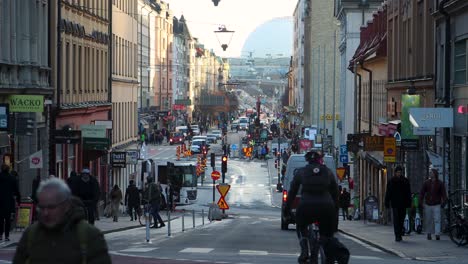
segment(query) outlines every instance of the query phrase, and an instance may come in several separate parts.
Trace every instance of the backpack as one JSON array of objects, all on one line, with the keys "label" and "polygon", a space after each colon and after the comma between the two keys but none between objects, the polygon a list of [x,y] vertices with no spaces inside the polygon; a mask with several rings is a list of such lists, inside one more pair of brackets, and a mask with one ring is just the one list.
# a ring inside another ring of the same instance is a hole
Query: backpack
[{"label": "backpack", "polygon": [[328,238],[323,245],[324,251],[327,259],[327,263],[335,263],[335,261],[339,264],[345,264],[349,263],[350,253],[347,247],[336,238],[332,237],[333,238]]},{"label": "backpack", "polygon": [[[82,264],[86,264],[87,262],[87,250],[88,246],[87,241],[86,227],[87,222],[84,220],[80,220],[77,225],[76,232],[79,240],[81,257],[81,262]],[[33,247],[34,238],[37,233],[39,226],[37,225],[32,225],[30,228],[29,233],[27,239],[27,246],[28,252],[31,252],[31,248]],[[30,264],[30,261],[29,256],[27,260],[26,259],[26,264]]]}]

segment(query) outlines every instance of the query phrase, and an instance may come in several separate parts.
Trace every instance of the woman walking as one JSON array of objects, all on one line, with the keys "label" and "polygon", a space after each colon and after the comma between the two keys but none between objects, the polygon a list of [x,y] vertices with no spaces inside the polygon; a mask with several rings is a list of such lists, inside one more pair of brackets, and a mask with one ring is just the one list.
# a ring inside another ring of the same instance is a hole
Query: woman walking
[{"label": "woman walking", "polygon": [[116,183],[113,188],[110,194],[111,196],[111,213],[113,217],[113,221],[116,222],[118,221],[119,207],[120,204],[122,200],[122,193],[118,185]]}]

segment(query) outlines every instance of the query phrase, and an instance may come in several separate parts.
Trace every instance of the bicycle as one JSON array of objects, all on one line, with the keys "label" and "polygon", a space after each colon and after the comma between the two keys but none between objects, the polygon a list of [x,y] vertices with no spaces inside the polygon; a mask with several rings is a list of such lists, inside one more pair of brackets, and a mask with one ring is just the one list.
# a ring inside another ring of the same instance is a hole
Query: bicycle
[{"label": "bicycle", "polygon": [[149,223],[150,227],[152,224],[153,218],[151,214],[151,205],[145,200],[141,201],[143,202],[137,210],[137,212],[138,220],[141,226],[146,226],[146,218],[148,218]]},{"label": "bicycle", "polygon": [[[468,222],[464,217],[462,210],[462,206],[456,205],[451,208],[454,214],[455,219],[454,224],[451,225],[448,230],[449,236],[452,241],[458,246],[463,246],[468,244]],[[465,207],[468,206],[468,204],[464,203]]]},{"label": "bicycle", "polygon": [[319,227],[319,226],[318,222],[316,222],[309,224],[307,230],[308,232],[308,236],[306,237],[308,249],[308,253],[309,255],[306,262],[302,262],[304,263],[315,264],[315,263],[320,264],[325,264],[326,262],[326,258],[324,249],[322,244],[320,240]]}]

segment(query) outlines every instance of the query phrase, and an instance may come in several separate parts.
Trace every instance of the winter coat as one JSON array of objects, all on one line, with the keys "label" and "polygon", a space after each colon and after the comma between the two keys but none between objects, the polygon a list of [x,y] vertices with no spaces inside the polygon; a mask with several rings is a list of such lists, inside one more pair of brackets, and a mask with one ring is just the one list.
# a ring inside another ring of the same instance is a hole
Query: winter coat
[{"label": "winter coat", "polygon": [[140,192],[138,188],[134,185],[129,185],[126,190],[125,195],[125,204],[131,207],[138,206],[140,205]]},{"label": "winter coat", "polygon": [[154,203],[159,204],[161,201],[161,191],[159,186],[155,183],[150,183],[146,189],[145,190],[145,196],[144,194],[145,200],[146,200],[150,202],[152,204]]},{"label": "winter coat", "polygon": [[7,172],[1,172],[0,175],[0,214],[12,214],[15,210],[15,197],[18,204],[20,203],[21,199],[17,182],[11,174]]},{"label": "winter coat", "polygon": [[111,198],[111,202],[112,214],[114,216],[118,215],[119,207],[120,204],[122,199],[122,193],[120,189],[118,188],[116,189],[112,189],[111,193],[110,194]]},{"label": "winter coat", "polygon": [[[65,263],[70,264],[82,264],[82,257],[79,236],[77,230],[77,226],[80,221],[85,219],[85,214],[82,203],[77,199],[73,199],[71,207],[65,216],[63,222],[52,229],[48,229],[38,222],[26,229],[21,238],[17,247],[13,262],[15,264],[26,263],[29,257],[29,263],[40,264],[61,264]],[[86,241],[87,251],[86,255],[88,264],[104,264],[111,263],[106,242],[102,233],[95,227],[86,223],[85,225],[86,235]],[[35,230],[33,239],[28,236],[34,225]]]},{"label": "winter coat", "polygon": [[393,176],[387,184],[387,189],[385,197],[385,208],[411,208],[411,192],[409,180],[403,176]]},{"label": "winter coat", "polygon": [[347,192],[342,192],[339,197],[339,205],[342,209],[343,208],[349,207],[350,203],[350,193],[346,191]]},{"label": "winter coat", "polygon": [[76,187],[76,194],[73,194],[76,196],[81,199],[84,204],[88,206],[90,206],[96,204],[99,198],[99,185],[95,177],[94,177],[90,175],[89,179],[90,178],[88,182],[83,181],[81,178],[73,183]]}]

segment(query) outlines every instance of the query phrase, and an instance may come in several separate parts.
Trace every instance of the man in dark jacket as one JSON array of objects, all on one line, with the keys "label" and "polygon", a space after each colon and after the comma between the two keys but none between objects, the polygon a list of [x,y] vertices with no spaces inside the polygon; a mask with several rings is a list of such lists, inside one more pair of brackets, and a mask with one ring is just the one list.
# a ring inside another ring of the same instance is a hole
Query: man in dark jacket
[{"label": "man in dark jacket", "polygon": [[347,220],[345,219],[348,218],[349,214],[348,215],[348,210],[350,203],[350,194],[347,190],[346,188],[343,188],[340,194],[339,199],[339,204],[342,211],[343,220]]},{"label": "man in dark jacket", "polygon": [[392,208],[392,215],[394,228],[395,240],[398,242],[402,240],[404,220],[405,219],[406,209],[411,206],[411,192],[409,180],[402,175],[403,170],[401,166],[397,166],[394,171],[394,176],[390,180],[387,185],[387,189],[385,197],[385,208]]},{"label": "man in dark jacket", "polygon": [[66,183],[60,179],[52,178],[41,183],[37,193],[38,199],[39,221],[27,228],[23,234],[18,244],[14,258],[12,263],[62,264],[60,263],[79,264],[83,263],[96,264],[104,264],[111,263],[106,242],[102,233],[97,228],[85,222],[85,214],[83,206],[79,200],[72,197],[71,192]]},{"label": "man in dark jacket", "polygon": [[18,205],[19,205],[21,199],[17,182],[14,177],[9,173],[10,169],[8,165],[4,164],[1,166],[0,179],[0,242],[3,238],[3,233],[5,233],[5,241],[9,241],[10,223],[11,215],[15,210],[15,198]]},{"label": "man in dark jacket", "polygon": [[139,209],[140,205],[140,192],[136,186],[135,185],[133,180],[130,180],[129,186],[127,188],[125,194],[125,204],[128,208],[128,212],[131,218],[130,221],[133,221],[133,216],[135,216],[135,220],[137,220],[137,210]]},{"label": "man in dark jacket", "polygon": [[[158,228],[163,227],[166,225],[165,224],[161,217],[159,213],[161,201],[161,189],[159,185],[155,183],[153,178],[152,177],[148,177],[147,179],[148,183],[146,190],[145,188],[145,193],[144,198],[150,203],[151,207],[151,216],[152,214],[154,220],[154,224],[151,228]],[[160,225],[158,227],[158,223],[159,221]]]},{"label": "man in dark jacket", "polygon": [[86,208],[88,221],[89,223],[94,225],[95,219],[95,215],[96,207],[99,197],[99,185],[95,177],[91,176],[89,168],[83,168],[80,179],[74,183],[76,187],[76,193],[73,194],[81,199]]}]

